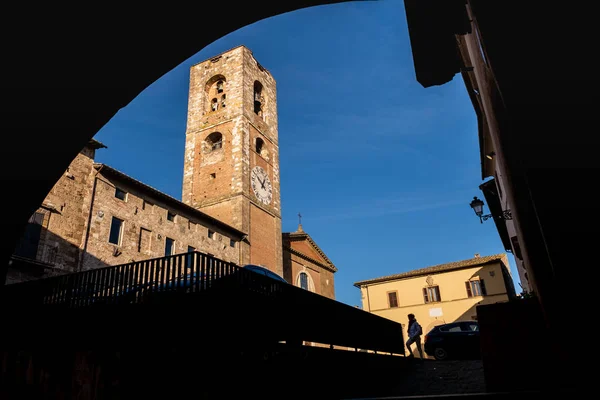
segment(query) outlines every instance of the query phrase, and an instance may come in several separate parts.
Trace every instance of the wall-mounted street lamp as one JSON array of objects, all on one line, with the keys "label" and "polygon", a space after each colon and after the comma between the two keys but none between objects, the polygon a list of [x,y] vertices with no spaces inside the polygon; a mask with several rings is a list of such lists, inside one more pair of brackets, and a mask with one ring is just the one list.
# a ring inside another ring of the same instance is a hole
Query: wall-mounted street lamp
[{"label": "wall-mounted street lamp", "polygon": [[[475,214],[480,218],[480,223],[482,223],[488,219],[494,217],[492,214],[483,215],[483,210],[484,202],[476,197],[470,202],[470,207],[474,210]],[[504,220],[512,220],[512,215],[510,210],[504,210],[501,215],[497,215],[496,217]]]}]

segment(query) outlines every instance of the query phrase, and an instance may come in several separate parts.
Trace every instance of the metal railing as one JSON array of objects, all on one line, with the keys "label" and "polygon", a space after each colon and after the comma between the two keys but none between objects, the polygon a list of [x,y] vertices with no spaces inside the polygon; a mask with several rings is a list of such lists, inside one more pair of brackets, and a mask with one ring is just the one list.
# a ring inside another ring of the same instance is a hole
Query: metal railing
[{"label": "metal railing", "polygon": [[299,343],[306,341],[399,354],[404,354],[402,326],[398,323],[263,275],[199,252],[191,252],[64,275],[4,286],[2,301],[22,310],[21,315],[27,315],[27,309],[78,309],[105,305],[150,304],[158,305],[152,312],[174,315],[193,315],[197,313],[215,329],[236,332],[242,330],[246,336],[262,337]]},{"label": "metal railing", "polygon": [[153,295],[165,292],[182,291],[188,293],[205,291],[212,286],[213,281],[237,272],[241,275],[240,280],[248,276],[248,271],[241,272],[237,265],[197,252],[190,252],[169,256],[129,263],[20,283],[6,286],[3,295],[4,299],[11,302],[17,301],[23,305],[60,305],[72,308],[89,306],[96,304],[108,304],[141,303]]}]

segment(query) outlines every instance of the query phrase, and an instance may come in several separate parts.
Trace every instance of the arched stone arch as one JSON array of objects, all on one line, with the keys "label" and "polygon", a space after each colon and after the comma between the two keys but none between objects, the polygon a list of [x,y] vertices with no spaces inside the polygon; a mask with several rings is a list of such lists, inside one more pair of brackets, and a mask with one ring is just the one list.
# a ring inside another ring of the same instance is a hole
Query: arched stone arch
[{"label": "arched stone arch", "polygon": [[223,135],[219,132],[211,132],[204,140],[202,145],[204,153],[209,153],[214,151],[223,150]]},{"label": "arched stone arch", "polygon": [[259,81],[255,81],[254,84],[253,89],[254,109],[254,113],[263,118],[263,112],[265,105],[265,97],[263,91],[263,85]]},{"label": "arched stone arch", "polygon": [[269,152],[264,140],[262,138],[258,137],[255,140],[255,149],[256,153],[267,160],[269,159]]},{"label": "arched stone arch", "polygon": [[311,292],[315,292],[315,289],[314,282],[311,275],[308,271],[306,267],[304,266],[302,270],[298,272],[298,273],[295,280],[295,284],[296,286],[307,290]]},{"label": "arched stone arch", "polygon": [[227,83],[226,77],[221,74],[217,74],[212,77],[206,82],[205,87],[206,97],[208,100],[208,112],[214,112],[225,107],[226,105]]}]

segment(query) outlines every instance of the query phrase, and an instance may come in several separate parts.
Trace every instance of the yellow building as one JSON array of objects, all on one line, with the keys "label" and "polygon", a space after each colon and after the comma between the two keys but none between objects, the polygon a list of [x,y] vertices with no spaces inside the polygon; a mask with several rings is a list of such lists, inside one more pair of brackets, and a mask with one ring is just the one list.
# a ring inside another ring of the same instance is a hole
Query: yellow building
[{"label": "yellow building", "polygon": [[407,338],[406,325],[408,320],[407,315],[412,312],[423,329],[424,334],[430,331],[434,326],[461,320],[466,321],[477,319],[476,306],[480,304],[487,304],[507,301],[515,296],[515,292],[508,261],[507,254],[501,254],[481,257],[478,253],[471,259],[447,263],[387,276],[357,282],[353,285],[361,289],[362,309],[403,324],[405,339]]}]

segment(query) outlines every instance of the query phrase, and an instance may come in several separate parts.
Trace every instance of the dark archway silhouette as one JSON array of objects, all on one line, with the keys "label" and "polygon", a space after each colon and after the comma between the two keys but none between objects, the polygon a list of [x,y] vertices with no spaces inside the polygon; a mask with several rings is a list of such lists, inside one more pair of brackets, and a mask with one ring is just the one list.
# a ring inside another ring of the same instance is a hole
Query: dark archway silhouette
[{"label": "dark archway silhouette", "polygon": [[[345,2],[349,0],[292,0],[284,2],[261,2],[239,3],[236,12],[227,13],[226,18],[204,18],[212,3],[202,3],[205,9],[191,10],[187,7],[169,3],[129,10],[102,5],[81,13],[54,4],[32,8],[14,4],[4,10],[12,22],[0,28],[4,38],[1,93],[3,106],[0,115],[3,130],[0,163],[0,174],[4,185],[4,195],[0,197],[0,207],[4,210],[3,227],[9,238],[0,244],[0,279],[4,279],[7,262],[29,218],[81,148],[117,113],[153,82],[214,41],[240,28],[265,18],[307,7]],[[215,3],[214,12],[220,5]]]}]

